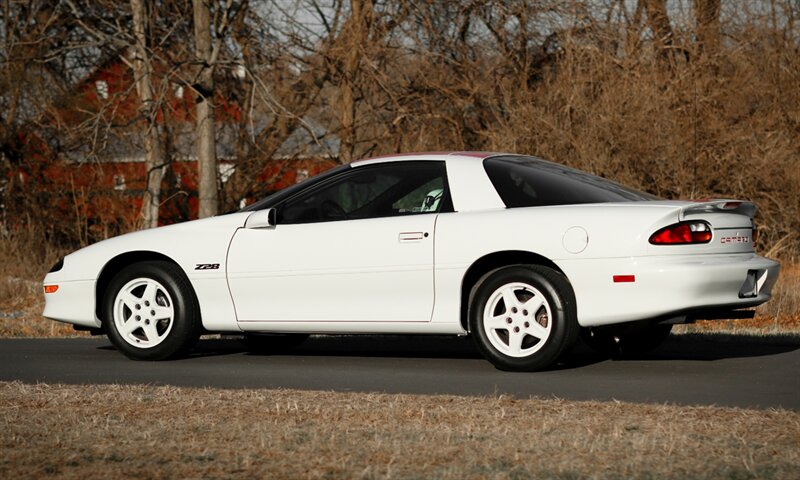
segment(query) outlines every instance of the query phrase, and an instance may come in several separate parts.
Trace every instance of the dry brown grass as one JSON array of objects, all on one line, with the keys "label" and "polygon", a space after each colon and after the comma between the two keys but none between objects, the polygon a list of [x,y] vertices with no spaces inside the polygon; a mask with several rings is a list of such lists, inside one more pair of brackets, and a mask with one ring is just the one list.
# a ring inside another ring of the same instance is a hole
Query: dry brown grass
[{"label": "dry brown grass", "polygon": [[[508,86],[508,119],[489,133],[490,150],[530,152],[636,186],[666,198],[740,198],[752,200],[759,206],[756,221],[760,228],[760,247],[773,255],[799,251],[800,205],[795,199],[800,187],[800,171],[797,167],[800,138],[797,131],[800,114],[800,56],[794,48],[777,47],[778,34],[762,27],[753,16],[735,32],[738,45],[706,59],[692,51],[693,62],[681,63],[666,71],[643,52],[633,56],[621,56],[616,50],[599,48],[584,37],[568,38],[557,69],[531,91]],[[592,32],[609,45],[620,45],[617,29]]]},{"label": "dry brown grass", "polygon": [[95,386],[31,385],[16,382],[0,384],[0,477],[137,478],[682,478],[798,478],[800,474],[800,413],[782,410],[755,411],[731,408],[628,404],[615,402],[571,402],[555,399],[528,399],[340,393],[281,390],[222,390],[143,386]]},{"label": "dry brown grass", "polygon": [[41,281],[50,268],[64,252],[37,237],[35,232],[20,232],[13,236],[0,235],[0,292],[0,337],[47,337],[76,335],[71,326],[41,318],[44,302]]},{"label": "dry brown grass", "polygon": [[758,311],[761,316],[774,319],[786,319],[785,323],[793,325],[796,328],[800,329],[800,264],[784,264],[781,271],[778,283],[777,282],[772,300],[760,307]]}]

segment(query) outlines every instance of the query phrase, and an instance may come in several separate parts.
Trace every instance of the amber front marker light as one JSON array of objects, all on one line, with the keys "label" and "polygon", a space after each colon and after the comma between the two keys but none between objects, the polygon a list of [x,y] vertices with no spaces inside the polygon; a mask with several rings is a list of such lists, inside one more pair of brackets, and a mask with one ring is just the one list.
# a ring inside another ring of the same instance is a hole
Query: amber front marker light
[{"label": "amber front marker light", "polygon": [[57,285],[45,285],[44,287],[44,291],[46,294],[55,293],[59,288],[59,286]]}]

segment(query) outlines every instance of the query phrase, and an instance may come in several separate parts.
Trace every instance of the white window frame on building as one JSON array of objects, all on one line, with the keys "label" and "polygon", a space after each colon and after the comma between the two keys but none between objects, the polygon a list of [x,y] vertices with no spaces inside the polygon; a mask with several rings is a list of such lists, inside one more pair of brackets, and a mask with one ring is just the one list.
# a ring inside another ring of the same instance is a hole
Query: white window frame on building
[{"label": "white window frame on building", "polygon": [[109,99],[109,88],[108,84],[106,80],[98,80],[95,82],[95,86],[98,97],[102,99]]}]

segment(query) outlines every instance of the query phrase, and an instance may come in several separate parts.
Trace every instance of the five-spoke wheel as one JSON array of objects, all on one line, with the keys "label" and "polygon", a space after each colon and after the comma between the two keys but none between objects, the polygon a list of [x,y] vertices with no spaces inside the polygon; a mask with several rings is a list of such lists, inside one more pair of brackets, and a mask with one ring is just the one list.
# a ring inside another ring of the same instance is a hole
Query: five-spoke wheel
[{"label": "five-spoke wheel", "polygon": [[533,286],[527,283],[515,282],[506,285],[496,290],[486,304],[483,314],[483,327],[490,342],[498,351],[511,357],[525,357],[533,354],[544,346],[552,330],[550,306],[543,294]]},{"label": "five-spoke wheel", "polygon": [[104,321],[107,334],[114,345],[128,357],[139,360],[159,360],[169,358],[185,352],[193,345],[199,335],[201,327],[197,302],[191,285],[182,270],[173,263],[161,261],[135,263],[124,268],[114,276],[107,288],[104,303]]},{"label": "five-spoke wheel", "polygon": [[124,341],[135,347],[142,348],[152,348],[161,343],[169,334],[172,328],[175,312],[170,294],[162,284],[151,278],[142,277],[131,280],[118,291],[114,301],[114,325]]},{"label": "five-spoke wheel", "polygon": [[469,317],[471,332],[479,349],[498,368],[506,370],[535,370],[546,368],[568,347],[574,342],[578,331],[575,309],[574,295],[568,282],[564,276],[550,268],[534,265],[508,266],[494,271],[480,280],[473,291]]}]

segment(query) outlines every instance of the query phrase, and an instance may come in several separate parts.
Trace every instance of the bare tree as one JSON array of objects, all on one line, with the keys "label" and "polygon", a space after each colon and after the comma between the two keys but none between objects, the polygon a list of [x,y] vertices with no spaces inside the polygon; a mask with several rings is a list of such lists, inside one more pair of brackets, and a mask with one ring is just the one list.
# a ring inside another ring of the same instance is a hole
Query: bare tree
[{"label": "bare tree", "polygon": [[694,4],[694,8],[696,24],[696,34],[700,50],[705,53],[712,54],[717,51],[719,43],[720,31],[720,22],[721,4],[720,0],[695,0]]},{"label": "bare tree", "polygon": [[673,61],[675,56],[675,43],[674,34],[666,8],[666,0],[639,0],[645,4],[647,23],[653,35],[653,39],[658,57],[665,63],[670,66]]},{"label": "bare tree", "polygon": [[363,53],[363,47],[368,41],[370,25],[372,23],[373,9],[372,0],[350,0],[350,18],[339,40],[341,66],[341,79],[339,86],[340,105],[338,109],[341,128],[341,135],[340,162],[349,162],[353,160],[356,140],[355,119],[357,112],[357,84]]},{"label": "bare tree", "polygon": [[[116,196],[117,203],[128,204],[100,182],[84,195],[59,195],[47,174],[47,161],[72,162],[60,172],[91,161],[99,172],[115,152],[155,151],[143,143],[153,131],[161,133],[161,156],[166,160],[185,158],[187,140],[196,133],[198,157],[212,160],[202,173],[201,216],[212,215],[218,202],[212,198],[221,184],[219,208],[230,209],[283,185],[297,166],[297,140],[316,144],[311,154],[345,162],[368,155],[415,150],[487,149],[537,154],[673,198],[695,195],[734,195],[759,201],[763,240],[799,252],[797,191],[798,127],[800,65],[797,0],[764,0],[761,10],[727,8],[724,26],[720,20],[721,0],[695,0],[693,24],[671,21],[673,2],[665,0],[453,0],[446,2],[399,2],[368,0],[271,0],[252,5],[245,0],[64,0],[60,2],[9,0],[1,5],[0,80],[0,188],[7,186],[3,199],[12,222],[35,210],[74,208],[63,224],[88,225],[93,198]],[[115,95],[99,102],[93,75],[104,75],[108,67],[123,76],[135,71],[136,84],[121,79]],[[212,158],[225,154],[236,158],[235,173],[222,185]],[[62,237],[90,241],[106,234],[69,226]],[[178,188],[166,178],[161,182],[162,214],[178,202],[163,200]],[[142,90],[149,59],[152,103]],[[142,28],[133,16],[136,5],[146,8]],[[194,87],[199,103],[176,93]],[[139,179],[130,179],[131,189],[141,189]],[[684,61],[690,51],[699,53],[693,62]],[[180,212],[190,215],[187,201]]]},{"label": "bare tree", "polygon": [[199,217],[204,218],[216,215],[218,210],[217,167],[217,162],[215,140],[215,127],[213,102],[214,98],[214,72],[215,60],[212,49],[210,0],[192,0],[193,11],[195,46],[195,51],[199,67],[196,82],[193,86],[198,95],[198,102],[196,108],[196,147],[199,175],[198,187],[199,205]]},{"label": "bare tree", "polygon": [[157,108],[153,97],[152,70],[147,44],[146,21],[148,17],[143,0],[130,0],[133,19],[133,36],[135,42],[132,49],[132,66],[136,88],[139,98],[141,116],[144,124],[143,139],[145,153],[146,189],[143,199],[143,223],[146,228],[152,228],[158,226],[160,196],[163,168],[165,163],[156,118]]}]

